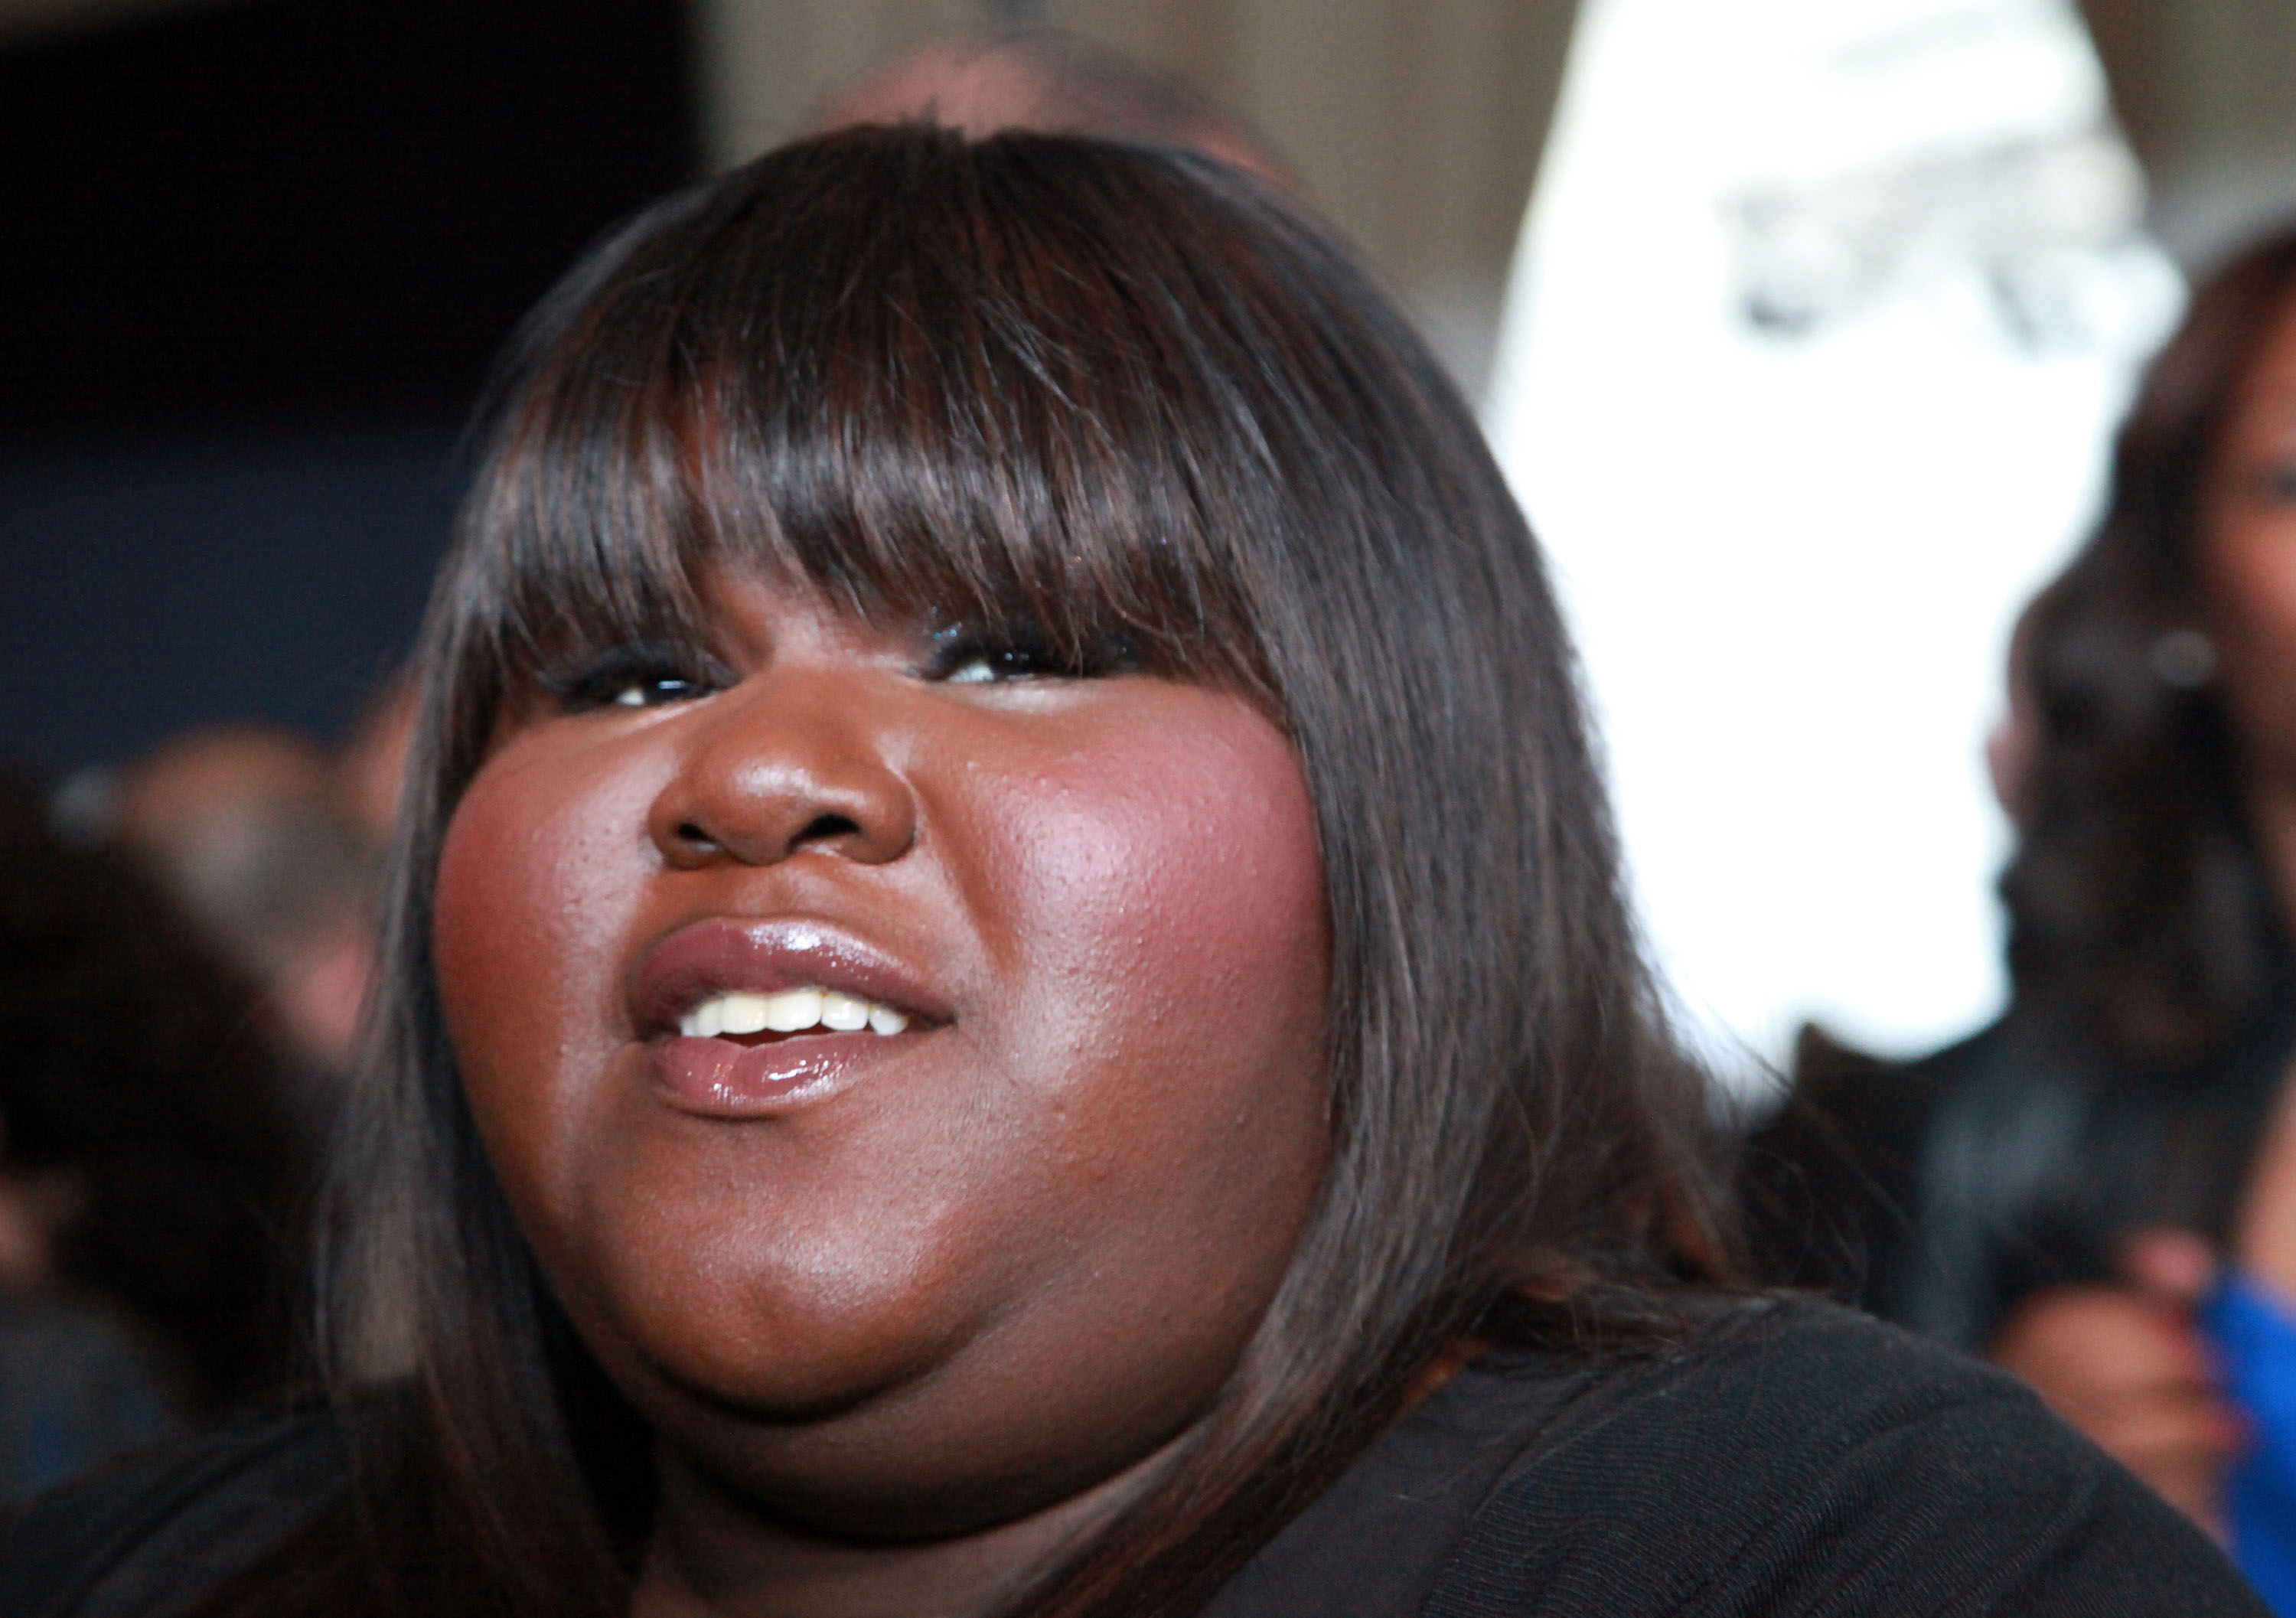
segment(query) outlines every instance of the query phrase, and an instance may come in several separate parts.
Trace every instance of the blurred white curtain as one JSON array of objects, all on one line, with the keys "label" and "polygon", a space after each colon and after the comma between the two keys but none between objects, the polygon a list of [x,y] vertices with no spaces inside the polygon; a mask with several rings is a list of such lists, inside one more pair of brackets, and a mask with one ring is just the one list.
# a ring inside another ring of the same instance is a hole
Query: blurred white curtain
[{"label": "blurred white curtain", "polygon": [[2176,315],[2182,288],[2139,230],[2143,183],[2111,121],[2100,68],[2071,5],[2050,0],[1587,0],[1509,291],[1486,424],[1556,565],[1606,741],[1629,862],[1655,954],[1711,1055],[1739,1078],[1783,1057],[1803,1017],[1884,1052],[1910,1054],[1982,1023],[2002,1000],[2001,927],[1992,885],[2008,843],[1981,762],[2015,612],[2076,544],[2095,508],[2111,432],[2140,362]]}]

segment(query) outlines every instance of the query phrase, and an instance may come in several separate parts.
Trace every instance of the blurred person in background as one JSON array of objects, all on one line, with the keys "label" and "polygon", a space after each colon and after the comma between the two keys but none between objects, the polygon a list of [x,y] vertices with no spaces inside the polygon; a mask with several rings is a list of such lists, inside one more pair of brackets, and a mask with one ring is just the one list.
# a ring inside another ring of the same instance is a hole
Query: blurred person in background
[{"label": "blurred person in background", "polygon": [[2012,1006],[1999,1022],[1966,1041],[1903,1067],[1871,1061],[1805,1030],[1795,1105],[1756,1138],[1747,1169],[1758,1223],[1781,1270],[1847,1292],[1885,1316],[1983,1353],[2021,1374],[2076,1425],[2202,1523],[2231,1535],[2243,1565],[2281,1612],[2295,1613],[2296,1376],[2296,962],[2290,941],[2296,912],[2296,232],[2259,243],[2214,277],[2152,366],[2118,440],[2109,507],[2087,546],[2026,611],[2012,649],[2010,714],[1988,754],[2020,841],[2001,887],[2011,915]]},{"label": "blurred person in background", "polygon": [[1014,127],[1165,144],[1202,152],[1292,190],[1298,185],[1259,136],[1238,115],[1181,78],[1059,29],[1032,27],[984,41],[942,44],[901,57],[832,102],[814,122],[816,131],[858,125],[927,121],[977,137]]},{"label": "blurred person in background", "polygon": [[242,726],[192,733],[112,775],[100,819],[89,829],[115,838],[152,864],[191,916],[260,990],[276,1034],[303,1079],[297,1104],[302,1124],[314,1136],[325,1127],[341,1078],[349,1071],[373,962],[370,938],[374,885],[396,786],[390,772],[403,766],[403,719],[388,700],[378,705],[354,749],[340,761],[296,733]]},{"label": "blurred person in background", "polygon": [[299,1248],[290,1235],[293,1143],[279,1105],[279,1069],[251,984],[216,951],[157,881],[122,850],[74,846],[51,830],[46,800],[20,782],[0,777],[0,1511],[109,1454],[220,1412],[280,1382],[287,1367],[288,1273]]},{"label": "blurred person in background", "polygon": [[336,799],[379,862],[391,843],[406,776],[414,718],[415,687],[411,676],[404,672],[393,678],[361,718],[334,764]]}]

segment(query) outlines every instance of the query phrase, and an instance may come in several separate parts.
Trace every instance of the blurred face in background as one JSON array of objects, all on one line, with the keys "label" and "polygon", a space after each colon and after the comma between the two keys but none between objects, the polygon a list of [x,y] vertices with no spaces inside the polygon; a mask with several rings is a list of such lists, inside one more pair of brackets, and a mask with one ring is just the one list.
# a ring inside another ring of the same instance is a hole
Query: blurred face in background
[{"label": "blurred face in background", "polygon": [[2234,397],[2204,500],[2200,570],[2209,632],[2218,651],[2218,685],[2252,770],[2267,779],[2296,783],[2296,297],[2285,300]]}]

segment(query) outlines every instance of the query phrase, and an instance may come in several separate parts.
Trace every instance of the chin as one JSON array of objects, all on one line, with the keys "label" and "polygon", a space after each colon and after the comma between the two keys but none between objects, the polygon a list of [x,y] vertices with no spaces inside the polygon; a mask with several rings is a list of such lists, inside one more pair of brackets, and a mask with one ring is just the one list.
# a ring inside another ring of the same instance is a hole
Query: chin
[{"label": "chin", "polygon": [[1234,1367],[1233,1342],[1136,1343],[1142,1363],[1011,1340],[985,1321],[958,1326],[921,1316],[899,1300],[805,1299],[761,1289],[736,1318],[721,1310],[649,1320],[644,1335],[591,1320],[581,1326],[604,1368],[656,1432],[669,1464],[680,1464],[797,1528],[840,1538],[908,1540],[968,1533],[1031,1515],[1136,1468],[1209,1410]]},{"label": "chin", "polygon": [[1059,1400],[1049,1403],[1041,1420],[1015,1424],[1000,1398],[978,1396],[960,1370],[843,1403],[752,1407],[728,1404],[704,1392],[658,1384],[660,1400],[644,1411],[668,1453],[665,1458],[790,1526],[813,1535],[855,1540],[920,1541],[972,1534],[1028,1517],[1140,1471],[1201,1411],[1194,1405],[1144,1423],[1140,1412],[1105,1409],[1056,1415]]},{"label": "chin", "polygon": [[581,1331],[610,1376],[641,1406],[668,1400],[744,1426],[775,1429],[817,1425],[891,1398],[928,1377],[956,1353],[966,1334],[960,1322],[932,1318],[903,1299],[824,1298],[758,1278],[745,1285],[719,1278],[688,1288],[667,1308],[660,1297],[624,1297],[603,1317],[588,1310]]}]

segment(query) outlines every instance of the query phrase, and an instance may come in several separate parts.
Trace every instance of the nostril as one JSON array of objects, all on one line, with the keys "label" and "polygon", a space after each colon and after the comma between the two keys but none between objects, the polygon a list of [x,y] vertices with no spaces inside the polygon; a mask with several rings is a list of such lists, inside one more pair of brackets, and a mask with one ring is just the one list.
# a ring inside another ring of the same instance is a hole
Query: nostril
[{"label": "nostril", "polygon": [[845,815],[824,814],[816,817],[800,831],[794,842],[800,843],[813,841],[824,841],[858,834],[860,828],[858,823]]},{"label": "nostril", "polygon": [[681,842],[698,849],[714,850],[718,846],[715,839],[697,823],[686,820],[677,826],[676,834]]}]

